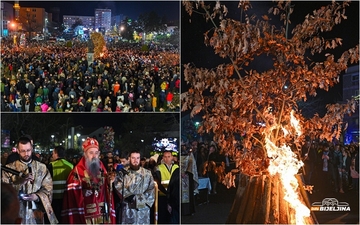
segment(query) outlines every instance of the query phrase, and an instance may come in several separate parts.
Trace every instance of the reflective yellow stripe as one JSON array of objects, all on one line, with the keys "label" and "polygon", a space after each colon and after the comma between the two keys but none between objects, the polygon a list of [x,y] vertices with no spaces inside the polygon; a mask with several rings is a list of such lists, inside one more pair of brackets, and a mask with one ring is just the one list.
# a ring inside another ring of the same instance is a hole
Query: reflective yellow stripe
[{"label": "reflective yellow stripe", "polygon": [[164,180],[160,182],[162,183],[160,184],[164,184],[168,185],[170,181],[171,180]]}]

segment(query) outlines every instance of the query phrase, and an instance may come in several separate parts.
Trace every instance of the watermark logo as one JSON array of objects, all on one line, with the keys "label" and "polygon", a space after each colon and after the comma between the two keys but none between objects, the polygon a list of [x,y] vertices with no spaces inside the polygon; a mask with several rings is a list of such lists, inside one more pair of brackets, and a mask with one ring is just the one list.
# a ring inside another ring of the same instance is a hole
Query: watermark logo
[{"label": "watermark logo", "polygon": [[326,198],[321,202],[316,202],[312,203],[311,210],[312,211],[350,211],[350,207],[348,203],[346,202],[340,202],[335,198]]}]

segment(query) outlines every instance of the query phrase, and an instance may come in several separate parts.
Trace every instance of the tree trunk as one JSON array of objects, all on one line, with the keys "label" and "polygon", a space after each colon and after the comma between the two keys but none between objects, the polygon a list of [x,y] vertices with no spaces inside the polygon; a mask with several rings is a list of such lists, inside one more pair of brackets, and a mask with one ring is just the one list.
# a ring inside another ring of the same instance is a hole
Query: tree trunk
[{"label": "tree trunk", "polygon": [[[295,219],[295,210],[291,208],[288,202],[284,200],[284,190],[278,175],[274,176],[266,175],[249,177],[245,175],[240,174],[239,183],[235,199],[226,223],[235,224],[291,224]],[[297,193],[301,202],[309,208],[310,208],[310,202],[306,192],[303,188],[302,175],[298,175],[298,180],[300,183]],[[315,216],[312,212],[309,217],[305,218],[305,224],[318,224]]]}]

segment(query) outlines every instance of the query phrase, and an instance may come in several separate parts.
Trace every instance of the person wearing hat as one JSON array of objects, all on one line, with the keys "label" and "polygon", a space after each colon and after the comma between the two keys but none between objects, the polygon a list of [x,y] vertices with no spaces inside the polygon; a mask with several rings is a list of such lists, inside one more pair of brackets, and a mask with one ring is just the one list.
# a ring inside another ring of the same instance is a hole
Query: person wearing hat
[{"label": "person wearing hat", "polygon": [[82,147],[84,155],[70,173],[67,180],[67,187],[64,193],[62,212],[62,222],[66,224],[93,224],[116,223],[113,197],[109,188],[111,188],[114,178],[107,179],[108,175],[105,167],[99,158],[100,153],[98,140],[91,138],[87,138]]}]

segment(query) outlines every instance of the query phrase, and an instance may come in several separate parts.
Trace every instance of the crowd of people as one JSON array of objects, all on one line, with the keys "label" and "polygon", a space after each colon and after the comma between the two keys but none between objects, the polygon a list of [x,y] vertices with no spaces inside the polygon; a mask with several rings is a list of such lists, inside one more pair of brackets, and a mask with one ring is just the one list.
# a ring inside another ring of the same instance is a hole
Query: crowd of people
[{"label": "crowd of people", "polygon": [[303,169],[305,183],[309,185],[314,185],[316,191],[324,192],[324,194],[337,193],[342,194],[354,190],[358,193],[359,187],[359,148],[358,143],[352,143],[348,145],[344,145],[340,143],[323,142],[319,142],[308,140],[301,150],[301,157],[304,163]]},{"label": "crowd of people", "polygon": [[181,214],[183,215],[191,215],[195,213],[195,206],[208,201],[207,197],[205,200],[201,198],[200,181],[202,179],[208,180],[208,184],[203,187],[206,192],[206,196],[209,194],[214,196],[217,195],[218,185],[221,180],[220,176],[232,171],[235,167],[235,161],[233,160],[226,154],[221,153],[217,144],[213,141],[209,142],[205,141],[192,140],[187,142],[182,142],[181,147],[181,153],[182,157],[180,161],[181,163],[182,191]]},{"label": "crowd of people", "polygon": [[[179,195],[180,171],[179,164],[186,160],[176,157],[170,152],[165,152],[161,155],[156,154],[148,158],[142,157],[139,151],[132,151],[125,155],[115,155],[111,152],[100,153],[98,140],[90,138],[85,141],[82,147],[84,153],[82,157],[73,158],[65,155],[65,149],[61,146],[56,146],[50,156],[40,155],[33,152],[31,136],[24,136],[18,142],[16,151],[9,155],[4,153],[1,159],[2,165],[19,172],[17,175],[2,168],[2,182],[11,184],[20,198],[19,216],[10,213],[18,222],[21,217],[23,223],[75,223],[153,223],[156,219],[159,224],[174,223],[179,223],[180,202]],[[355,192],[358,197],[359,185],[359,147],[357,143],[346,145],[329,142],[319,142],[307,140],[302,148],[299,157],[305,163],[299,172],[303,173],[306,184],[315,186],[314,191],[323,193],[325,197],[333,193],[340,193]],[[187,143],[182,143],[181,154],[185,157],[191,156],[182,166],[181,177],[182,181],[191,172],[191,178],[196,180],[200,177],[208,177],[211,183],[211,194],[216,195],[217,185],[219,181],[216,171],[220,166],[225,166],[224,172],[230,172],[235,167],[235,163],[225,154],[221,154],[215,142],[200,142],[195,140]],[[182,211],[193,213],[186,205],[182,203]],[[188,170],[189,160],[193,160],[193,170]],[[155,194],[156,190],[158,194],[158,207],[155,207]],[[192,201],[187,203],[194,204],[194,192],[191,192]],[[33,216],[28,216],[30,206]],[[3,214],[8,215],[9,211]]]},{"label": "crowd of people", "polygon": [[[333,192],[345,193],[343,192],[353,189],[358,190],[359,166],[359,148],[358,144],[354,142],[348,145],[344,145],[339,143],[321,142],[307,140],[301,150],[301,159],[304,163],[303,169],[299,172],[303,173],[305,183],[309,185],[320,182],[328,187],[332,187]],[[224,172],[228,172],[235,168],[234,163],[225,153],[221,154],[215,142],[200,142],[195,140],[183,145],[182,154],[187,154],[191,153],[196,161],[196,168],[199,176],[205,176],[210,178],[213,189],[213,193],[216,193],[216,183],[217,177],[213,173],[214,169],[212,168],[221,166],[224,162],[225,168]],[[323,179],[315,179],[314,177],[319,178]]]},{"label": "crowd of people", "polygon": [[[305,185],[314,186],[312,191],[322,195],[325,198],[337,193],[342,194],[347,193],[351,194],[355,193],[356,198],[358,198],[359,190],[359,144],[354,142],[347,145],[336,142],[320,142],[308,139],[299,152],[299,159],[303,161],[304,165],[299,171],[303,176]],[[233,170],[235,167],[235,162],[225,153],[220,154],[220,150],[215,142],[202,142],[195,140],[182,143],[181,153],[185,159],[181,159],[182,165],[182,176],[186,185],[194,190],[187,190],[192,193],[182,206],[182,211],[183,215],[190,215],[195,213],[195,205],[202,202],[197,196],[198,190],[196,190],[199,178],[204,177],[209,178],[211,185],[211,194],[217,194],[217,188],[219,181],[219,175],[238,170]]]},{"label": "crowd of people", "polygon": [[2,40],[1,59],[1,108],[2,112],[150,112],[179,111],[180,70],[179,66],[180,58],[178,48],[166,49],[151,47],[144,52],[141,44],[120,43],[108,43],[106,54],[100,58],[88,59],[86,42],[75,42],[70,45],[64,44],[40,42],[29,42],[25,48],[14,46],[11,40]]},{"label": "crowd of people", "polygon": [[[115,224],[148,224],[152,223],[167,224],[179,224],[180,196],[179,187],[180,181],[178,161],[171,151],[166,151],[162,153],[157,153],[149,158],[142,157],[139,151],[133,150],[120,156],[115,155],[111,152],[101,153],[98,140],[89,137],[82,145],[83,155],[80,159],[73,162],[65,154],[65,149],[61,146],[56,146],[52,152],[50,159],[46,157],[38,157],[33,150],[33,139],[28,135],[18,139],[16,152],[1,158],[2,164],[2,186],[10,195],[2,203],[2,215],[1,222],[29,224],[100,224],[104,223]],[[12,194],[16,193],[16,203],[10,207],[4,207],[7,203]]]}]

